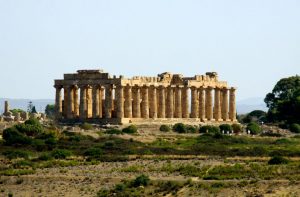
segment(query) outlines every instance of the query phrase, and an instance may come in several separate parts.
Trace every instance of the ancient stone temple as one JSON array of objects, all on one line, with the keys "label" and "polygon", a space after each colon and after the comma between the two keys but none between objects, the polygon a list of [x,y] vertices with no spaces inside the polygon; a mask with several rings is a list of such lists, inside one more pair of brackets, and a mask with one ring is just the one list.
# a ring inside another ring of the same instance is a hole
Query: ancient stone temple
[{"label": "ancient stone temple", "polygon": [[190,122],[194,123],[209,122],[232,122],[236,121],[236,111],[235,94],[236,88],[227,86],[227,82],[219,81],[217,73],[213,72],[207,72],[206,75],[196,75],[193,77],[184,77],[180,74],[163,73],[155,77],[144,77],[140,76],[129,78],[111,76],[101,70],[79,70],[75,74],[64,74],[64,79],[60,80],[55,80],[56,96],[55,102],[56,108],[56,118],[62,121],[89,121],[99,123],[110,123],[114,124],[125,123],[149,123],[154,122],[161,123]]}]

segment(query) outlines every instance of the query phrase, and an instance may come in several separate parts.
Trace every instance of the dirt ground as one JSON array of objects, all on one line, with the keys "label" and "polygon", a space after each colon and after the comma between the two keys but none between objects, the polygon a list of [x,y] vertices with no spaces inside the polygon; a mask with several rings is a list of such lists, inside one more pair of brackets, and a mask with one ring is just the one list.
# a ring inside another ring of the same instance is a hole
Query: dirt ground
[{"label": "dirt ground", "polygon": [[[0,196],[6,196],[10,193],[17,197],[48,196],[68,196],[72,197],[87,196],[95,196],[100,189],[106,188],[108,189],[125,179],[130,180],[143,173],[149,175],[151,180],[180,181],[186,181],[190,179],[194,182],[212,183],[221,181],[214,181],[200,180],[196,177],[186,177],[176,173],[169,173],[156,170],[168,162],[170,162],[175,165],[186,164],[209,165],[213,166],[217,165],[224,164],[222,160],[210,158],[208,159],[195,158],[186,160],[164,160],[160,161],[148,159],[143,159],[126,162],[104,162],[97,165],[89,165],[69,167],[58,167],[41,169],[37,169],[36,173],[31,175],[15,176],[10,177],[6,176],[1,177],[0,191],[1,190]],[[229,188],[224,188],[216,192],[212,193],[203,189],[194,190],[195,188],[184,187],[174,196],[300,196],[300,182],[296,182],[285,180],[259,180],[253,184],[249,184],[243,187],[237,185],[243,180],[226,180],[222,182],[228,182],[234,185]],[[130,166],[139,166],[139,171],[132,171],[128,170]],[[167,196],[173,196],[171,194]]]}]

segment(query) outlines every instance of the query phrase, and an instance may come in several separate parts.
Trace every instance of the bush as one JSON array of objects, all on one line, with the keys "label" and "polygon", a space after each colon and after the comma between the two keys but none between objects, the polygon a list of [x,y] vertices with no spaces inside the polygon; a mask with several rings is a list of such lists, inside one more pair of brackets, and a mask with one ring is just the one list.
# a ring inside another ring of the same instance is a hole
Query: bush
[{"label": "bush", "polygon": [[220,128],[216,126],[206,125],[201,127],[200,127],[199,131],[201,132],[199,133],[220,133]]},{"label": "bush", "polygon": [[116,135],[122,134],[122,130],[116,129],[110,129],[104,132],[107,134],[118,134]]},{"label": "bush", "polygon": [[290,131],[294,133],[300,133],[300,125],[295,123],[291,125],[290,126]]},{"label": "bush", "polygon": [[186,129],[188,133],[196,133],[198,130],[197,126],[190,125],[186,125]]},{"label": "bush", "polygon": [[186,126],[182,123],[177,123],[173,126],[172,130],[173,128],[173,131],[180,133],[186,133],[187,131],[187,130]]},{"label": "bush", "polygon": [[240,124],[232,124],[232,126],[231,126],[234,133],[241,133],[242,132],[242,128]]},{"label": "bush", "polygon": [[28,159],[29,157],[29,153],[25,151],[19,150],[9,150],[4,152],[3,151],[3,155],[10,159],[21,158],[23,158]]},{"label": "bush", "polygon": [[37,158],[42,161],[47,161],[53,159],[53,158],[50,154],[44,153]]},{"label": "bush", "polygon": [[92,130],[93,128],[93,126],[91,124],[87,123],[83,123],[83,125],[82,123],[80,127],[84,130]]},{"label": "bush", "polygon": [[97,157],[103,154],[103,150],[100,148],[90,148],[84,152],[84,155],[87,156],[93,157]]},{"label": "bush", "polygon": [[268,162],[269,165],[276,165],[285,164],[289,163],[289,160],[281,156],[275,156],[271,158]]},{"label": "bush", "polygon": [[132,134],[137,133],[137,127],[135,125],[131,125],[127,127],[122,129],[122,132],[129,134]]},{"label": "bush", "polygon": [[169,132],[171,130],[170,126],[166,125],[161,125],[159,129],[161,131],[165,132]]},{"label": "bush", "polygon": [[137,177],[132,183],[133,186],[136,187],[143,186],[147,186],[149,184],[150,180],[148,176],[146,175],[141,175]]},{"label": "bush", "polygon": [[10,127],[12,128],[5,129],[3,132],[3,139],[5,140],[5,144],[8,145],[12,145],[17,144],[26,145],[31,144],[31,139],[25,135],[19,132],[15,127]]},{"label": "bush", "polygon": [[261,131],[261,127],[256,123],[252,122],[248,124],[247,127],[247,132],[249,130],[251,134],[256,135],[260,133]]},{"label": "bush", "polygon": [[64,159],[72,155],[72,153],[70,151],[62,149],[55,149],[57,150],[53,150],[51,154],[51,156],[55,158],[56,159]]},{"label": "bush", "polygon": [[232,129],[231,125],[227,124],[221,124],[219,127],[221,131],[228,132],[232,131]]}]

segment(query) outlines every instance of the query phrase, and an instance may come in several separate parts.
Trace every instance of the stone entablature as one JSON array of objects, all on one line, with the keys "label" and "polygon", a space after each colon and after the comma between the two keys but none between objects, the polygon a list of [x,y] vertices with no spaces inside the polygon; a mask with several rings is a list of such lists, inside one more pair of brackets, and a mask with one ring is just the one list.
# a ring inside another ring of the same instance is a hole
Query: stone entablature
[{"label": "stone entablature", "polygon": [[[180,119],[193,119],[193,121],[236,121],[235,92],[236,88],[229,88],[226,81],[219,81],[217,73],[213,72],[209,72],[204,75],[197,75],[193,77],[184,77],[180,74],[174,74],[167,72],[160,74],[156,77],[147,77],[137,76],[130,78],[111,76],[101,70],[80,70],[73,74],[65,74],[63,80],[55,80],[56,96],[56,110],[58,119],[76,119],[85,120],[89,119],[110,121],[109,120],[115,119],[111,122],[117,123],[141,121],[147,121],[147,119],[167,119],[180,121]],[[62,98],[62,88],[64,93]]]}]

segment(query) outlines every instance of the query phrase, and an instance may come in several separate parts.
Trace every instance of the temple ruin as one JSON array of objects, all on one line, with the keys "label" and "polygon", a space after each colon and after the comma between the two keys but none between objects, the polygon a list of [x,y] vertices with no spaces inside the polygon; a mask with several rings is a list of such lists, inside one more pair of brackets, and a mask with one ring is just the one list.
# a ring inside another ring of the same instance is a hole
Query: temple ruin
[{"label": "temple ruin", "polygon": [[130,123],[148,123],[155,122],[162,123],[166,122],[170,123],[181,122],[206,123],[232,122],[236,122],[236,107],[235,94],[236,88],[232,87],[228,87],[227,82],[218,80],[218,76],[216,72],[207,72],[206,75],[196,75],[193,77],[185,77],[180,74],[172,74],[168,72],[160,74],[156,77],[146,77],[138,76],[131,78],[111,76],[101,70],[79,70],[75,74],[64,74],[64,79],[60,80],[55,80],[56,96],[55,102],[56,110],[56,118],[61,121],[88,121],[98,123],[109,123],[113,124]]}]

